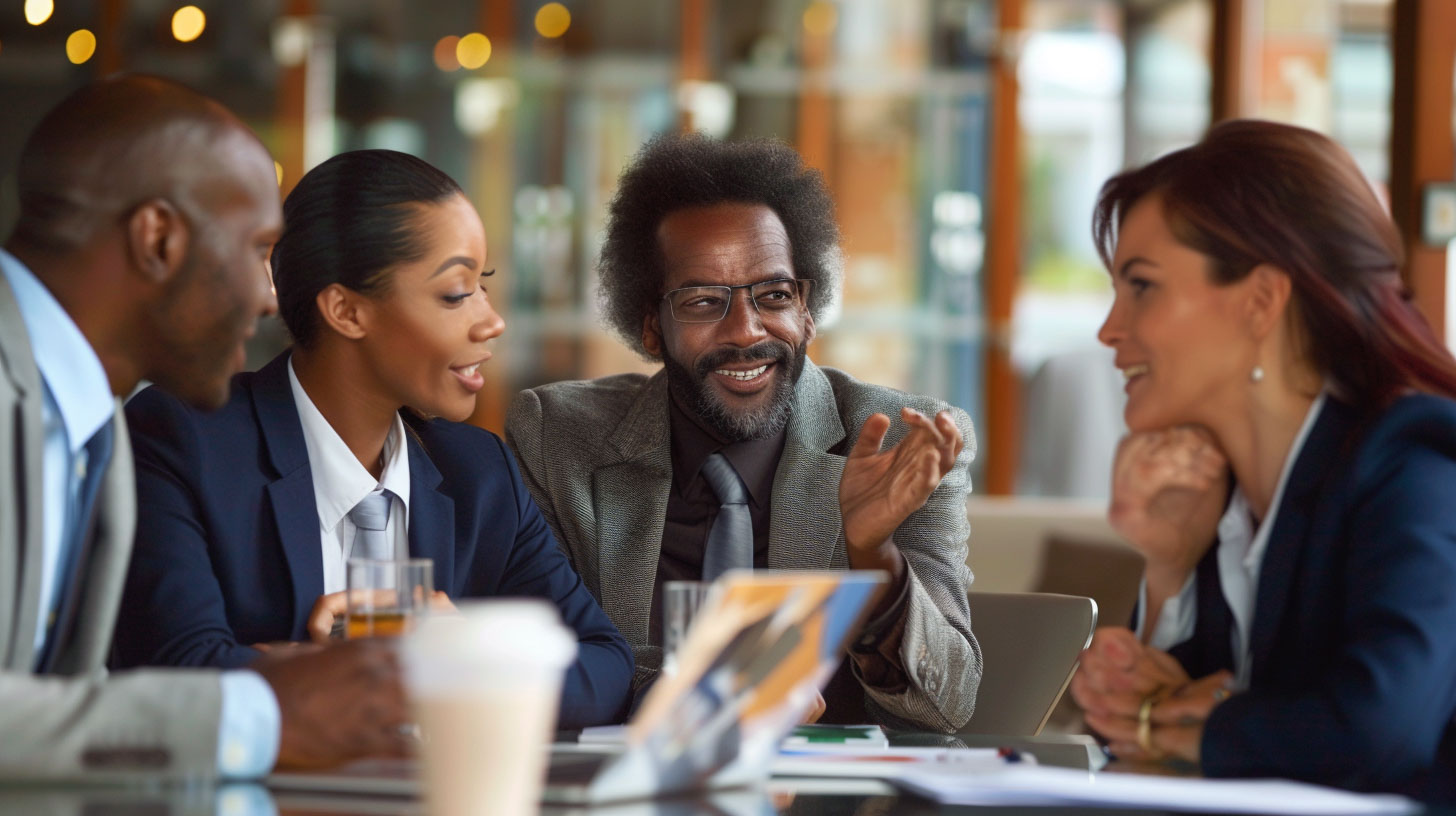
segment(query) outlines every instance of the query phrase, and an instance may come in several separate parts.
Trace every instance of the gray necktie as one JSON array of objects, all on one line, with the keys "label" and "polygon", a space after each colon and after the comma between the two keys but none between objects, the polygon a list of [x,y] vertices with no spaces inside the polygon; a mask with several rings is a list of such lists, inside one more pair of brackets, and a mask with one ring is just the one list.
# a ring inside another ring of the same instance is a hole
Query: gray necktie
[{"label": "gray necktie", "polygon": [[376,490],[365,496],[347,515],[356,526],[357,530],[350,557],[383,560],[392,560],[394,556],[393,548],[386,533],[386,529],[391,505],[391,494],[383,490]]},{"label": "gray necktie", "polygon": [[746,489],[735,469],[721,453],[714,453],[705,460],[701,471],[721,505],[716,518],[710,530],[704,555],[702,579],[711,582],[727,570],[738,568],[750,569],[753,564],[753,530]]}]

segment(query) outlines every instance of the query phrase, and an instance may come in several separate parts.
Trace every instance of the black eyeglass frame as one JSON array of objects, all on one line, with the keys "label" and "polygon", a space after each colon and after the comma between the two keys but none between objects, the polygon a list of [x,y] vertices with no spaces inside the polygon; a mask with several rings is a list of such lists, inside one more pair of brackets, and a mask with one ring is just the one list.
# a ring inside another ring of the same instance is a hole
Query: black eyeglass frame
[{"label": "black eyeglass frame", "polygon": [[[748,289],[749,300],[760,315],[765,314],[758,302],[755,288],[775,284],[790,283],[794,284],[796,295],[795,305],[806,308],[814,280],[780,277],[767,280],[735,285],[702,285],[683,287],[667,291],[660,299],[668,303],[670,316],[677,322],[695,324],[703,324],[720,322],[728,316],[732,306],[733,292],[740,289]],[[685,319],[677,314],[673,304],[672,296],[681,291],[717,290],[725,292],[724,305],[720,315],[712,319]],[[783,311],[787,311],[792,307],[785,307]],[[774,315],[779,312],[769,312]]]}]

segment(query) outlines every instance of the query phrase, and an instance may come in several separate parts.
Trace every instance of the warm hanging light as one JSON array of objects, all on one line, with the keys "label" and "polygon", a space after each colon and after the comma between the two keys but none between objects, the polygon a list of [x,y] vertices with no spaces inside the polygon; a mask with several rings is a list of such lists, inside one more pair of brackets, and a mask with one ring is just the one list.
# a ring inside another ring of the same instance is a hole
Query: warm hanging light
[{"label": "warm hanging light", "polygon": [[460,37],[453,35],[449,35],[439,39],[434,48],[433,55],[435,64],[441,71],[448,72],[459,70],[461,66],[460,62],[456,55]]},{"label": "warm hanging light", "polygon": [[492,46],[489,39],[483,34],[476,32],[462,37],[456,47],[456,56],[461,66],[469,71],[480,68],[489,60],[492,50]]},{"label": "warm hanging light", "polygon": [[52,15],[54,11],[54,5],[53,0],[26,0],[24,4],[24,15],[27,22],[34,26],[38,26],[46,22]]},{"label": "warm hanging light", "polygon": [[535,29],[543,38],[557,38],[563,35],[569,28],[571,21],[571,16],[569,10],[559,2],[550,2],[540,8],[537,12],[535,18]]},{"label": "warm hanging light", "polygon": [[816,37],[825,37],[832,34],[837,24],[838,11],[834,4],[825,0],[815,0],[805,11],[803,15],[803,26],[807,33]]},{"label": "warm hanging light", "polygon": [[204,31],[206,24],[205,14],[197,6],[189,5],[177,10],[172,17],[171,26],[173,36],[180,42],[190,42],[198,38]]},{"label": "warm hanging light", "polygon": [[96,48],[96,39],[94,34],[86,29],[79,29],[70,34],[66,42],[66,51],[68,59],[74,64],[79,65],[85,63],[94,55]]}]

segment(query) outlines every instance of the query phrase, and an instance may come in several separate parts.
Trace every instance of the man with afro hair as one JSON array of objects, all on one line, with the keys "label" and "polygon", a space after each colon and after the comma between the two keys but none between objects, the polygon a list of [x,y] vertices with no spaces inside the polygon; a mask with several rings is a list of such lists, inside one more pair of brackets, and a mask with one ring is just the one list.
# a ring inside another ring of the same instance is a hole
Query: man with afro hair
[{"label": "man with afro hair", "polygon": [[696,135],[667,135],[647,143],[623,175],[611,208],[599,263],[601,304],[606,322],[630,347],[664,367],[652,377],[629,374],[542,386],[520,393],[511,408],[506,431],[526,482],[583,580],[635,649],[639,684],[649,681],[661,663],[661,605],[664,584],[673,580],[710,580],[730,568],[884,570],[892,580],[824,695],[823,720],[952,733],[963,727],[973,712],[982,665],[968,610],[966,497],[975,442],[968,415],[941,402],[858,381],[844,372],[816,366],[806,355],[816,324],[837,301],[842,263],[831,198],[820,175],[789,148],[775,141],[723,142]]}]

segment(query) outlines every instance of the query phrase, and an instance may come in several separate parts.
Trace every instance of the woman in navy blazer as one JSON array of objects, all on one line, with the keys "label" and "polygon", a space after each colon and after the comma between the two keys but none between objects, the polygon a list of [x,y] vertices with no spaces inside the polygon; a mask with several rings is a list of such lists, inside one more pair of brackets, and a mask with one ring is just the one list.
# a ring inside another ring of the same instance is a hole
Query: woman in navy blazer
[{"label": "woman in navy blazer", "polygon": [[1154,758],[1170,755],[1197,762],[1208,776],[1281,776],[1363,790],[1395,790],[1433,799],[1448,799],[1456,788],[1456,406],[1456,363],[1410,303],[1401,279],[1402,241],[1373,191],[1347,153],[1313,131],[1266,122],[1238,121],[1217,125],[1197,144],[1114,178],[1103,187],[1093,233],[1114,279],[1115,302],[1099,334],[1126,377],[1128,427],[1115,464],[1110,520],[1148,558],[1136,630],[1100,629],[1071,686],[1089,722],[1119,757]]},{"label": "woman in navy blazer", "polygon": [[118,665],[245,666],[261,656],[255,645],[320,637],[317,617],[338,608],[340,595],[324,596],[324,561],[338,554],[321,522],[314,474],[325,469],[311,458],[295,387],[303,393],[336,438],[332,468],[347,467],[365,486],[408,473],[406,524],[409,556],[432,558],[436,587],[452,598],[534,596],[550,600],[579,638],[579,656],[565,678],[559,724],[568,728],[619,721],[626,710],[633,667],[631,650],[563,556],[499,436],[464,423],[484,382],[477,368],[491,357],[486,344],[505,328],[485,293],[485,236],[479,217],[454,181],[420,159],[392,151],[370,150],[338,155],[306,174],[284,204],[284,233],[273,250],[272,264],[280,311],[296,345],[257,372],[236,377],[228,404],[216,413],[199,413],[154,387],[136,396],[127,407],[137,470],[138,531],[113,653]]}]

